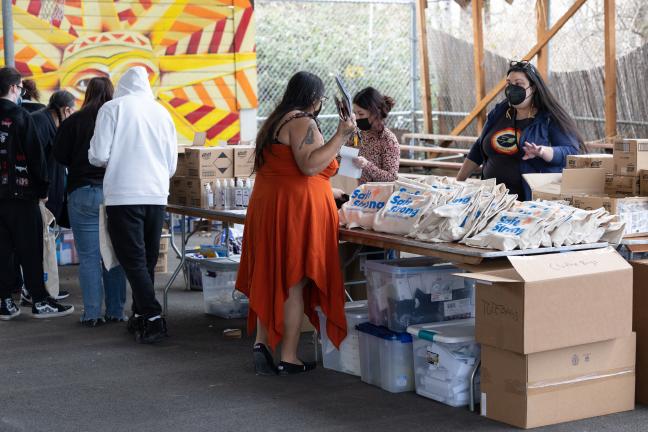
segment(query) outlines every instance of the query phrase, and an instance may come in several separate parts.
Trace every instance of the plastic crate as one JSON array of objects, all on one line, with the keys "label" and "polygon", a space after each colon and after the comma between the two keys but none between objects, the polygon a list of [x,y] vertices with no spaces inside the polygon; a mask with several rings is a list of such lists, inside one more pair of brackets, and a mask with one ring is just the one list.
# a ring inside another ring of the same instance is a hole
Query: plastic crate
[{"label": "plastic crate", "polygon": [[347,337],[342,341],[339,351],[328,338],[326,328],[326,317],[322,312],[318,306],[317,311],[319,316],[323,366],[326,368],[353,375],[360,376],[359,333],[355,326],[367,321],[368,317],[367,300],[361,301],[347,302],[345,305],[345,310],[347,325]]},{"label": "plastic crate", "polygon": [[227,258],[210,259],[200,260],[200,266],[202,278],[203,295],[205,307],[205,313],[225,318],[242,318],[247,316],[249,306],[249,302],[246,296],[235,289],[236,279],[239,265],[240,255]]}]

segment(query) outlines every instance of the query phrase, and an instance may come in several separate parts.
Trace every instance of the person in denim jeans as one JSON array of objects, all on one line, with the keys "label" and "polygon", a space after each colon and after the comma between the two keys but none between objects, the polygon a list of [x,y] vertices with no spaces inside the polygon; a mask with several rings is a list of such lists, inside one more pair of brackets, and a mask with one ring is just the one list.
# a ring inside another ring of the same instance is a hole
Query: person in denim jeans
[{"label": "person in denim jeans", "polygon": [[[94,131],[95,122],[99,108],[113,97],[113,85],[108,78],[93,78],[88,85],[83,106],[80,111],[70,116],[60,127],[54,143],[54,156],[62,164],[68,167],[68,211],[80,263],[79,278],[83,296],[84,308],[81,323],[89,327],[95,327],[106,322],[125,321],[124,308],[126,297],[126,279],[122,268],[118,266],[108,271],[104,269],[101,259],[99,241],[99,208],[103,201],[103,180],[105,169],[92,166],[88,160],[88,151]],[[102,302],[105,298],[105,315],[102,311]]]}]

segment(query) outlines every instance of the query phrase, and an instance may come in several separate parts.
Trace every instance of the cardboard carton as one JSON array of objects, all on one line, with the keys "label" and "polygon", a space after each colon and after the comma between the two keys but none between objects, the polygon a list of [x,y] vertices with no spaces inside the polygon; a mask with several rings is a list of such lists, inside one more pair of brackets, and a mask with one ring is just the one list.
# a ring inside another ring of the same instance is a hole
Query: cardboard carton
[{"label": "cardboard carton", "polygon": [[602,207],[610,213],[618,216],[618,219],[626,224],[624,233],[624,237],[631,237],[642,236],[648,234],[648,197],[610,197],[581,196],[574,197],[572,205],[575,207],[587,210],[594,210]]},{"label": "cardboard carton", "polygon": [[640,196],[640,176],[623,176],[608,174],[607,173],[605,183],[605,195],[612,196]]},{"label": "cardboard carton", "polygon": [[613,248],[545,255],[508,257],[511,266],[507,269],[473,273],[462,273],[457,275],[479,282],[476,292],[476,339],[479,343],[523,354],[533,353],[626,336],[632,331],[632,268]]},{"label": "cardboard carton", "polygon": [[[159,253],[168,253],[170,244],[170,239],[166,237],[161,237],[160,242]],[[163,229],[162,231],[162,235],[168,235],[169,233],[167,229]]]},{"label": "cardboard carton", "polygon": [[523,355],[483,345],[481,353],[482,367],[481,376],[482,414],[489,418],[523,428],[531,428],[615,413],[634,409],[635,372],[635,352],[636,338],[634,334],[621,338],[527,355]]},{"label": "cardboard carton", "polygon": [[614,162],[612,154],[584,154],[580,155],[567,155],[567,163],[566,167],[571,169],[590,168],[600,168],[604,169],[606,173],[614,173]]},{"label": "cardboard carton", "polygon": [[233,148],[229,147],[190,147],[185,152],[187,159],[187,167],[188,175],[193,177],[210,178],[231,178],[234,174],[233,156],[234,156]]},{"label": "cardboard carton", "polygon": [[168,271],[168,254],[166,253],[160,253],[158,257],[158,260],[154,269],[155,274],[156,273],[167,273]]},{"label": "cardboard carton", "polygon": [[614,174],[624,176],[637,176],[640,170],[648,169],[648,140],[630,139],[626,139],[615,142],[613,155],[614,163]]},{"label": "cardboard carton", "polygon": [[639,185],[640,192],[639,195],[642,196],[648,196],[648,170],[641,170],[639,176],[640,187]]},{"label": "cardboard carton", "polygon": [[183,177],[188,175],[188,169],[187,158],[185,153],[179,153],[178,156],[176,170],[174,176],[175,177],[176,176]]},{"label": "cardboard carton", "polygon": [[186,205],[187,195],[185,188],[185,177],[175,175],[170,181],[170,186],[168,202],[171,204]]},{"label": "cardboard carton", "polygon": [[255,156],[256,146],[251,146],[238,145],[233,147],[234,155],[234,177],[249,177],[254,173]]},{"label": "cardboard carton", "polygon": [[648,404],[648,321],[645,317],[648,306],[648,260],[632,261],[633,271],[633,283],[634,287],[633,294],[633,329],[637,335],[637,383],[636,401],[644,405]]},{"label": "cardboard carton", "polygon": [[523,177],[528,184],[532,192],[532,199],[559,200],[565,200],[570,201],[574,195],[603,195],[605,187],[605,170],[602,168],[592,168],[588,169],[566,169],[561,173],[523,174]]}]

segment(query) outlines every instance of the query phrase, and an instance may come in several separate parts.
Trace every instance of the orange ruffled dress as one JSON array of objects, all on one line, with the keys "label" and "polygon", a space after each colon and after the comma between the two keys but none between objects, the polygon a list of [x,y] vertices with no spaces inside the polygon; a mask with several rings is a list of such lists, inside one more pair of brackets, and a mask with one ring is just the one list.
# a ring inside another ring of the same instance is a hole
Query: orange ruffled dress
[{"label": "orange ruffled dress", "polygon": [[265,162],[257,174],[246,217],[241,260],[236,284],[236,288],[247,295],[250,301],[248,328],[250,333],[255,330],[257,317],[268,330],[269,344],[273,349],[282,338],[284,326],[284,303],[288,296],[288,289],[306,277],[312,282],[304,288],[304,309],[312,324],[319,330],[319,319],[314,307],[319,306],[327,317],[327,335],[337,348],[346,336],[347,330],[344,308],[344,290],[338,251],[338,215],[329,179],[338,169],[337,161],[332,161],[326,169],[317,175],[309,177],[301,173],[289,146],[274,144],[270,150],[264,152]]}]

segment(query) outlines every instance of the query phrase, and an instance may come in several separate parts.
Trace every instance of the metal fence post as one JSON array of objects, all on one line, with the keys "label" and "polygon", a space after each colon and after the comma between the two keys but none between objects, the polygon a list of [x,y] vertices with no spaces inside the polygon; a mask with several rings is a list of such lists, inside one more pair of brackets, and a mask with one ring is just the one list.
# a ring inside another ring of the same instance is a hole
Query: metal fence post
[{"label": "metal fence post", "polygon": [[4,65],[13,67],[15,66],[14,55],[13,25],[12,4],[12,0],[2,0],[2,15],[3,29],[4,51]]}]

